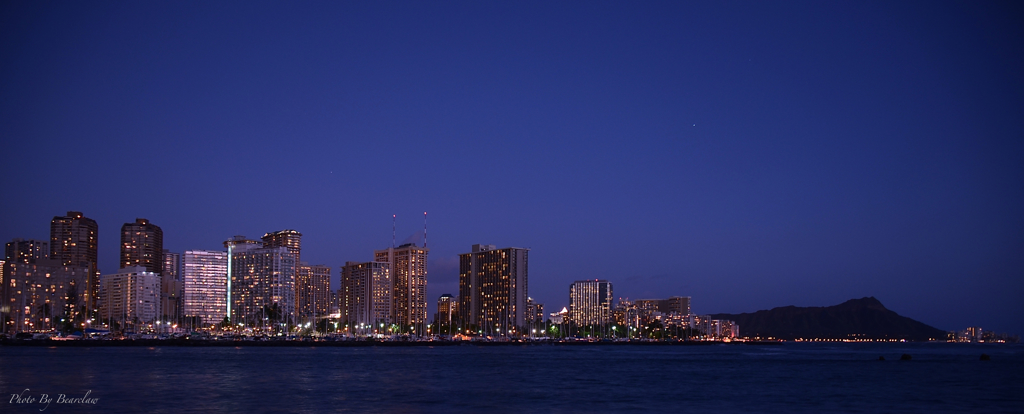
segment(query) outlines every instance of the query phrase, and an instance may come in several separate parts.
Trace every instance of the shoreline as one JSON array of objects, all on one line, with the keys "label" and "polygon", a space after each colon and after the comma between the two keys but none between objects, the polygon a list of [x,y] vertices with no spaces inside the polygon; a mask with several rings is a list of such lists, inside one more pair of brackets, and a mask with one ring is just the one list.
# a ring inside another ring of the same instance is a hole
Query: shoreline
[{"label": "shoreline", "polygon": [[729,345],[776,345],[783,342],[771,341],[721,342],[707,341],[625,341],[621,342],[605,341],[525,341],[521,342],[509,341],[287,341],[243,341],[172,339],[141,339],[137,340],[73,340],[69,341],[31,340],[0,341],[0,347],[8,346],[63,347],[233,347],[396,347],[473,346],[641,346],[676,346]]},{"label": "shoreline", "polygon": [[[730,342],[708,341],[531,341],[369,341],[361,340],[339,341],[311,341],[289,340],[267,341],[167,339],[138,339],[134,340],[72,340],[68,341],[52,340],[0,340],[0,347],[178,347],[397,347],[498,346],[698,346],[721,345],[750,345],[755,346],[829,342],[791,341],[734,341]],[[891,344],[895,342],[830,342],[835,344],[845,343],[854,344]],[[915,343],[920,344],[935,343],[950,344],[945,341],[909,341],[901,343]]]}]

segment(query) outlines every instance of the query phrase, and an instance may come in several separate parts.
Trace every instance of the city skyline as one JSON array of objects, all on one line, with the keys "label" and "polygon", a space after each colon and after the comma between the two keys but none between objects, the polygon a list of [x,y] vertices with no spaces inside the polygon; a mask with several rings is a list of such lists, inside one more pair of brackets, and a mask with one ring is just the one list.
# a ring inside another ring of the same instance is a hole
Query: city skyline
[{"label": "city skyline", "polygon": [[[294,228],[302,233],[302,261],[331,267],[334,290],[345,262],[369,263],[379,249],[423,240],[423,212],[429,212],[429,274],[424,298],[431,313],[440,294],[458,295],[459,256],[475,243],[530,248],[529,296],[550,312],[568,306],[572,281],[599,279],[615,283],[615,298],[692,297],[695,314],[751,312],[781,306],[824,306],[859,297],[876,297],[899,313],[947,331],[971,326],[1024,334],[1024,253],[1024,140],[1024,39],[1020,6],[1002,3],[615,4],[245,4],[42,4],[14,2],[0,5],[0,134],[0,169],[13,196],[0,205],[0,240],[52,240],[46,223],[75,211],[98,224],[98,268],[104,275],[118,272],[119,226],[143,217],[162,227],[164,250],[221,250],[224,239]],[[127,168],[136,156],[147,163],[139,172]]]}]

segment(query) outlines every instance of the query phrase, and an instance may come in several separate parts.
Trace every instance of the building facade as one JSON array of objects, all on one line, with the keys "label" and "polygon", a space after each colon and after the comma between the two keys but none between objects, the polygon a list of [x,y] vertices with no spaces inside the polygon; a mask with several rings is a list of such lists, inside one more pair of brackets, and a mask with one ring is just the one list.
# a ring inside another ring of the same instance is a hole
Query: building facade
[{"label": "building facade", "polygon": [[296,264],[293,256],[286,247],[256,247],[252,244],[238,244],[233,247],[230,261],[231,271],[229,280],[230,310],[230,320],[234,323],[242,323],[248,326],[282,324],[292,324],[296,322],[295,274]]},{"label": "building facade", "polygon": [[635,323],[637,326],[646,324],[655,319],[661,318],[662,316],[685,317],[692,314],[691,307],[691,297],[686,297],[674,296],[667,299],[639,299],[633,302],[633,310],[635,314]]},{"label": "building facade", "polygon": [[375,262],[389,262],[393,284],[393,298],[392,313],[393,323],[397,324],[403,332],[409,329],[419,331],[424,328],[427,320],[426,286],[428,249],[419,247],[412,243],[402,245],[396,248],[374,251]]},{"label": "building facade", "polygon": [[176,280],[181,280],[181,254],[172,252],[168,250],[164,249],[162,254],[163,258],[163,264],[161,274]]},{"label": "building facade", "polygon": [[303,264],[301,260],[301,240],[302,234],[296,230],[289,229],[265,233],[261,239],[264,247],[269,248],[274,248],[281,247],[286,248],[293,257],[295,261],[296,288],[293,314],[298,315],[301,313],[301,305],[299,299],[303,287],[300,283],[298,276],[309,271],[302,268]]},{"label": "building facade", "polygon": [[233,310],[234,302],[232,295],[232,280],[231,275],[234,275],[233,266],[234,251],[241,251],[258,248],[264,245],[261,241],[251,240],[242,235],[235,235],[230,239],[226,240],[223,244],[228,254],[227,271],[228,275],[227,284],[227,313],[229,320],[234,314]]},{"label": "building facade", "polygon": [[327,316],[331,310],[331,291],[330,286],[331,268],[324,265],[309,265],[304,263],[298,267],[296,279],[297,293],[298,315],[301,321],[310,321]]},{"label": "building facade", "polygon": [[4,262],[2,266],[3,281],[0,285],[0,321],[5,332],[44,330],[59,328],[64,319],[68,321],[79,319],[79,315],[84,309],[87,282],[91,274],[88,267],[65,266],[61,261],[46,259],[36,259],[31,264],[22,261]]},{"label": "building facade", "polygon": [[182,315],[182,305],[183,285],[181,279],[181,254],[172,252],[165,249],[163,252],[163,263],[161,275],[161,307],[163,314],[163,319],[168,320],[178,321]]},{"label": "building facade", "polygon": [[302,234],[295,230],[287,229],[274,232],[267,233],[262,237],[263,247],[284,247],[292,254],[296,263],[301,263],[301,240]]},{"label": "building facade", "polygon": [[387,262],[346,262],[341,271],[341,286],[338,291],[340,320],[350,328],[350,332],[359,333],[369,333],[364,327],[369,326],[379,328],[381,324],[390,325],[393,321],[392,313],[393,299],[393,280],[391,276],[391,268]]},{"label": "building facade", "polygon": [[451,294],[443,294],[438,298],[435,316],[435,321],[437,325],[450,326],[454,318],[454,310],[456,301]]},{"label": "building facade", "polygon": [[154,323],[160,319],[162,312],[160,308],[161,301],[160,294],[161,289],[159,273],[149,271],[145,266],[132,266],[126,268],[122,268],[118,273],[101,276],[100,299],[100,306],[99,313],[100,317],[112,324],[116,324],[123,328],[132,327],[137,333],[144,325]]},{"label": "building facade", "polygon": [[611,322],[611,314],[613,303],[612,284],[604,280],[584,280],[572,283],[570,287],[570,301],[569,314],[570,320],[578,326],[589,326],[602,325]]},{"label": "building facade", "polygon": [[532,298],[528,297],[527,299],[526,312],[526,323],[532,327],[536,327],[544,323],[544,309],[543,304],[535,302]]},{"label": "building facade", "polygon": [[61,262],[63,266],[80,267],[88,268],[90,274],[85,287],[85,304],[89,312],[94,312],[98,310],[98,303],[100,279],[100,272],[98,268],[98,226],[95,220],[86,217],[80,212],[68,211],[66,216],[56,216],[51,220],[50,235],[50,258]]},{"label": "building facade", "polygon": [[145,267],[148,272],[161,273],[164,267],[163,258],[163,234],[162,229],[143,218],[137,218],[135,222],[123,224],[121,228],[120,263],[121,268],[137,266]]},{"label": "building facade", "polygon": [[14,262],[29,263],[35,263],[36,260],[43,259],[48,259],[50,252],[48,241],[32,240],[24,240],[19,238],[15,238],[10,242],[6,243],[4,261],[10,263]]},{"label": "building facade", "polygon": [[671,297],[666,300],[662,311],[667,314],[687,315],[691,314],[691,297]]},{"label": "building facade", "polygon": [[183,287],[182,302],[182,315],[196,326],[207,326],[219,323],[228,315],[227,297],[228,277],[227,267],[228,263],[228,257],[227,252],[203,250],[190,250],[184,252],[182,259],[182,283]]},{"label": "building facade", "polygon": [[526,302],[528,295],[528,249],[511,247],[497,250],[494,245],[477,245],[472,246],[472,252],[460,255],[459,310],[464,323],[477,326],[480,331],[487,333],[514,334],[526,324]]}]

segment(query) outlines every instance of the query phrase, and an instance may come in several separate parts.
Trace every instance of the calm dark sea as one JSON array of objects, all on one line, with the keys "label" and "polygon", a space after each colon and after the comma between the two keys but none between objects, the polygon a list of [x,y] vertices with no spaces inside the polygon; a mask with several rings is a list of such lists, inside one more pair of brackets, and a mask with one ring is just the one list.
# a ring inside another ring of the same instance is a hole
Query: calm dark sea
[{"label": "calm dark sea", "polygon": [[[81,397],[91,389],[90,398],[100,398],[96,404],[50,405],[44,412],[447,412],[626,412],[640,409],[657,412],[1024,412],[1024,346],[972,344],[782,344],[776,345],[646,346],[528,346],[370,347],[360,348],[304,347],[269,348],[109,347],[81,348],[0,347],[0,412],[39,412],[46,404],[12,404],[10,395],[31,389],[23,395]],[[904,352],[913,356],[912,361],[898,361]],[[991,361],[979,361],[981,353],[990,354]]]}]

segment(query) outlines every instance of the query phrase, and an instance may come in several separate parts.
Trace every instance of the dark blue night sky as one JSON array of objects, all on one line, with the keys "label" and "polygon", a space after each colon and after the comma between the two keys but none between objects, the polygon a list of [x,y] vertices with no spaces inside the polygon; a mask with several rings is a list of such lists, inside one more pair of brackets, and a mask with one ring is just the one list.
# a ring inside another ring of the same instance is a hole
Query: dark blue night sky
[{"label": "dark blue night sky", "polygon": [[577,279],[611,280],[617,297],[692,296],[695,313],[754,311],[783,305],[824,306],[873,295],[893,310],[947,331],[970,326],[1024,334],[1024,28],[1024,11],[1019,2],[693,2],[540,2],[536,3],[332,2],[5,2],[0,5],[0,169],[3,175],[0,239],[48,237],[50,218],[75,209],[100,222],[100,270],[115,272],[120,224],[144,217],[163,228],[168,250],[217,249],[232,235],[258,236],[289,227],[303,232],[303,260],[333,266],[336,289],[338,267],[346,261],[366,261],[391,243],[392,213],[397,215],[397,239],[421,242],[424,210],[429,213],[429,305],[442,293],[457,293],[458,255],[477,243],[531,248],[530,293],[551,312],[568,304],[568,284]]}]

